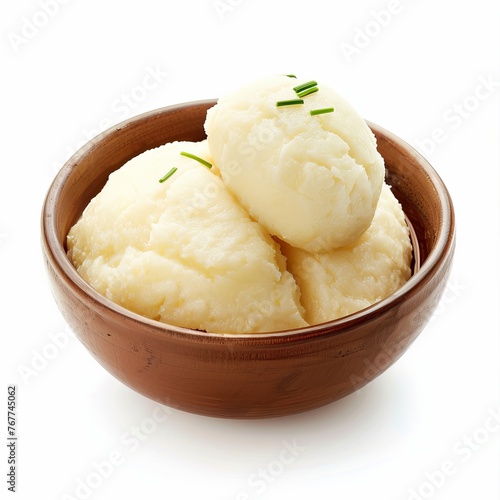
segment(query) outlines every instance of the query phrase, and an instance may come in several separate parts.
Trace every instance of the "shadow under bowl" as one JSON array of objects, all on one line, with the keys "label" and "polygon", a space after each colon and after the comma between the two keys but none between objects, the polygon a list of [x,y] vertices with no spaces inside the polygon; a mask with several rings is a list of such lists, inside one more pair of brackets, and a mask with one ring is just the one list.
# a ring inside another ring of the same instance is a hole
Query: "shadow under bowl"
[{"label": "shadow under bowl", "polygon": [[113,303],[98,293],[80,277],[66,255],[66,236],[92,198],[103,188],[110,174],[132,158],[147,150],[172,141],[198,141],[206,138],[203,126],[207,110],[215,104],[215,99],[169,106],[134,117],[104,132],[88,143],[70,158],[57,175],[47,193],[42,212],[42,246],[51,288],[59,309],[82,343],[101,365],[122,382],[145,396],[174,408],[209,416],[235,418],[258,418],[275,417],[309,410],[335,401],[362,387],[384,371],[402,355],[422,330],[432,315],[444,290],[450,270],[455,244],[454,214],[451,199],[442,181],[427,161],[405,142],[375,124],[369,123],[386,164],[386,180],[401,203],[412,231],[415,258],[413,275],[407,283],[389,297],[359,312],[331,322],[295,330],[260,334],[224,335],[201,332],[160,323],[137,315]]}]

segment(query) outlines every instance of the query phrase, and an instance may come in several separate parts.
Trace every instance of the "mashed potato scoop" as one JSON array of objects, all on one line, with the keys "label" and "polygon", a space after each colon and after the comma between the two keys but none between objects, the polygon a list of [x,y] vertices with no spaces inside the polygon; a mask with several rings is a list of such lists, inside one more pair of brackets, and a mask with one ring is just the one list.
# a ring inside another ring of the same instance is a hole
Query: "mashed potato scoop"
[{"label": "mashed potato scoop", "polygon": [[283,244],[282,249],[287,258],[289,268],[301,288],[301,300],[306,310],[306,320],[311,324],[317,324],[336,319],[351,314],[387,297],[401,287],[411,277],[411,268],[412,250],[409,233],[401,206],[391,191],[388,185],[384,184],[374,218],[368,230],[352,245],[324,253],[311,253]]},{"label": "mashed potato scoop", "polygon": [[251,215],[272,234],[294,246],[310,252],[323,252],[350,244],[357,240],[370,225],[380,193],[385,171],[383,159],[377,150],[375,137],[364,120],[351,105],[326,85],[314,81],[306,82],[283,75],[262,79],[220,99],[216,105],[208,111],[205,127],[211,152],[226,184]]},{"label": "mashed potato scoop", "polygon": [[205,140],[199,143],[183,142],[170,143],[137,156],[111,175],[103,189],[90,203],[77,223],[70,231],[67,239],[68,255],[82,277],[102,294],[114,302],[141,315],[177,326],[217,333],[242,333],[270,331],[306,326],[299,301],[299,290],[292,276],[286,269],[286,263],[278,245],[262,227],[254,221],[229,192],[214,168],[209,168],[213,162]]}]

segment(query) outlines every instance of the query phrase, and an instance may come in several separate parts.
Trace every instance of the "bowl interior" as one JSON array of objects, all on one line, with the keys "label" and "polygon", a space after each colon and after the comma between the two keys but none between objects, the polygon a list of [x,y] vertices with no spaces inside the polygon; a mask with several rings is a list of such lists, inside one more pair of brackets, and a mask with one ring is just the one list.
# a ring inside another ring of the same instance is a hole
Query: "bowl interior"
[{"label": "bowl interior", "polygon": [[415,272],[425,263],[430,253],[436,246],[440,237],[444,236],[444,225],[450,221],[451,214],[447,210],[449,199],[444,199],[446,191],[439,177],[425,159],[408,145],[389,132],[374,124],[369,124],[377,139],[378,149],[384,159],[386,170],[385,180],[391,187],[394,194],[401,204],[405,213],[412,237],[413,251],[413,268]]}]

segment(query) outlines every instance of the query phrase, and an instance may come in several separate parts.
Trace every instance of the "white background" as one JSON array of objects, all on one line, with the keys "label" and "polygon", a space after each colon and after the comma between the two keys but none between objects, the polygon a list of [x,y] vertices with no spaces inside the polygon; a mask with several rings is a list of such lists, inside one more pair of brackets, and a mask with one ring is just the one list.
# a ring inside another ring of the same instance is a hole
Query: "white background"
[{"label": "white background", "polygon": [[[420,0],[307,1],[225,0],[167,1],[69,0],[24,0],[3,6],[0,49],[2,62],[1,103],[3,156],[0,183],[0,229],[2,340],[2,383],[0,404],[6,405],[8,383],[18,385],[18,499],[118,498],[239,499],[370,499],[378,500],[499,498],[499,425],[492,417],[499,412],[498,271],[499,217],[499,96],[500,92],[498,4],[487,0],[461,2]],[[101,368],[69,332],[50,295],[41,258],[39,220],[43,198],[57,170],[78,146],[106,127],[147,110],[185,101],[216,97],[255,78],[276,73],[292,73],[330,85],[350,101],[364,117],[396,133],[423,152],[447,184],[455,204],[457,220],[457,251],[451,279],[435,317],[406,354],[387,372],[359,392],[327,407],[298,416],[262,421],[235,421],[206,418],[160,407],[124,386]],[[143,82],[149,71],[156,74],[155,84],[144,90]],[[2,444],[1,471],[7,470],[7,448]],[[6,435],[6,421],[2,419],[0,435]],[[2,497],[8,486],[2,472]],[[295,455],[283,451],[287,445],[295,448]]]}]

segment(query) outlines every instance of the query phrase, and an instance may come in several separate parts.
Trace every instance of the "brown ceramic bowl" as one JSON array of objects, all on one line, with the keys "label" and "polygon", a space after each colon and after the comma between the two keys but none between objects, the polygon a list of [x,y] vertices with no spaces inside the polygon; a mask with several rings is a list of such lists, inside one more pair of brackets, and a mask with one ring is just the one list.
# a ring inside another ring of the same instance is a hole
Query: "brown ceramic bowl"
[{"label": "brown ceramic bowl", "polygon": [[359,312],[338,320],[302,329],[262,334],[225,336],[175,327],[144,318],[126,310],[100,295],[80,277],[66,255],[66,235],[91,199],[101,190],[110,174],[130,159],[146,150],[174,140],[198,141],[205,138],[203,126],[206,112],[216,101],[208,100],[171,106],[137,116],[101,134],[82,148],[68,161],[57,175],[47,194],[42,213],[42,243],[47,270],[55,299],[63,315],[85,347],[114,376],[143,395],[170,406],[191,412],[218,417],[247,418],[273,417],[299,412],[330,403],[355,391],[379,375],[401,356],[426,325],[443,292],[450,269],[455,244],[453,207],[448,193],[440,178],[425,159],[399,138],[371,123],[387,168],[387,180],[401,203],[411,225],[416,262],[413,276],[402,288],[386,299]]}]

